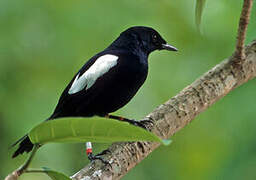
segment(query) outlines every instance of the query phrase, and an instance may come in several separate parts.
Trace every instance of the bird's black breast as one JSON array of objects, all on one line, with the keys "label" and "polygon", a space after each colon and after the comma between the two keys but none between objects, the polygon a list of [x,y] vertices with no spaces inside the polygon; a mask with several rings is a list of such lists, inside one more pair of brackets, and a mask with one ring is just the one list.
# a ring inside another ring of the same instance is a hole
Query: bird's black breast
[{"label": "bird's black breast", "polygon": [[[111,69],[111,72],[107,75],[102,77],[102,83],[106,82],[105,78],[110,78],[113,80],[109,80],[109,84],[105,84],[104,93],[104,95],[100,96],[104,99],[103,101],[99,100],[101,104],[99,109],[102,109],[102,111],[106,110],[106,112],[111,112],[115,111],[123,106],[128,103],[137,92],[144,82],[147,76],[148,71],[148,67],[147,63],[143,62],[137,57],[133,55],[127,55],[123,56],[120,56],[120,60],[118,62],[117,66]],[[97,109],[96,106],[95,109]]]},{"label": "bird's black breast", "polygon": [[98,115],[102,116],[115,111],[127,104],[137,92],[142,85],[146,79],[148,71],[147,57],[140,57],[128,52],[117,51],[110,51],[101,53],[94,57],[84,65],[84,67],[78,72],[82,72],[88,70],[93,63],[97,60],[97,58],[105,54],[110,54],[114,55],[118,57],[117,64],[114,66],[107,72],[98,78],[93,85],[89,89],[85,90],[85,89],[77,93],[73,94],[68,94],[68,90],[72,82],[68,85],[64,92],[63,92],[52,118],[71,116],[82,116],[86,117],[89,116]]}]

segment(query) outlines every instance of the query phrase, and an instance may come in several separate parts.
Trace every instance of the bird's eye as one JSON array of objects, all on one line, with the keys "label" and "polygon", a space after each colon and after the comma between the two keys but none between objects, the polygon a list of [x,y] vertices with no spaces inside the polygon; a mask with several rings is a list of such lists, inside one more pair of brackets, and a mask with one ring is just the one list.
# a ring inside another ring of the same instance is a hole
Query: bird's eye
[{"label": "bird's eye", "polygon": [[152,35],[152,39],[154,43],[157,42],[157,36],[158,35],[154,34]]}]

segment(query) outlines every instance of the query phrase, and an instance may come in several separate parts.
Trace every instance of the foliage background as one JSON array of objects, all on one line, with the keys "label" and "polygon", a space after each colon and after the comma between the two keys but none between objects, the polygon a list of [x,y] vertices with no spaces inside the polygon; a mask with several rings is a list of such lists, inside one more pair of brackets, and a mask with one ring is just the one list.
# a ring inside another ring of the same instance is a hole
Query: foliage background
[{"label": "foliage background", "polygon": [[[9,1],[4,0],[0,2],[0,130],[0,180],[24,161],[26,154],[14,160],[10,158],[14,149],[9,150],[8,146],[32,128],[51,114],[63,89],[86,60],[109,45],[118,35],[122,31],[130,26],[141,25],[151,26],[158,30],[169,43],[179,48],[179,53],[167,52],[155,52],[149,57],[150,70],[147,81],[136,96],[127,106],[116,113],[132,118],[141,119],[156,107],[170,98],[205,72],[225,58],[231,55],[234,50],[237,26],[241,8],[243,1],[225,0],[207,1],[202,23],[202,36],[197,32],[194,23],[194,17],[195,1],[183,0],[179,1],[163,0],[126,0],[120,1],[108,0],[94,1],[90,0],[62,1],[38,0]],[[188,126],[175,135],[171,146],[159,148],[129,173],[123,179],[173,179],[177,180],[196,179],[256,179],[256,161],[255,120],[256,80],[252,80],[225,97],[198,117]],[[46,166],[65,173],[71,175],[88,163],[85,153],[84,144],[51,144],[41,148],[33,162],[31,167],[39,167]],[[256,11],[254,6],[247,36],[247,43],[256,37]],[[19,179],[47,179],[46,175],[26,174]],[[101,151],[107,144],[94,145],[95,151]]]}]

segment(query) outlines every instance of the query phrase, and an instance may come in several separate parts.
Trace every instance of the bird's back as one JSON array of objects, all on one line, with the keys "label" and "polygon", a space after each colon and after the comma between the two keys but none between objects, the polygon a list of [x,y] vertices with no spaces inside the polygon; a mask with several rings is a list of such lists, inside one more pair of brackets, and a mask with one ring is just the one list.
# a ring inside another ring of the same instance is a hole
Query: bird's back
[{"label": "bird's back", "polygon": [[118,57],[117,62],[114,66],[109,69],[106,73],[97,78],[93,85],[90,88],[86,89],[86,87],[82,90],[73,94],[68,93],[77,75],[73,79],[64,91],[53,114],[51,118],[65,117],[70,116],[81,116],[86,117],[96,115],[105,115],[111,112],[113,112],[127,104],[136,93],[141,86],[144,82],[147,76],[148,70],[147,57],[140,57],[128,51],[122,50],[108,50],[108,49],[93,57],[83,66],[77,74],[83,74],[92,68],[92,65],[96,63],[100,57],[108,55],[113,55]]}]

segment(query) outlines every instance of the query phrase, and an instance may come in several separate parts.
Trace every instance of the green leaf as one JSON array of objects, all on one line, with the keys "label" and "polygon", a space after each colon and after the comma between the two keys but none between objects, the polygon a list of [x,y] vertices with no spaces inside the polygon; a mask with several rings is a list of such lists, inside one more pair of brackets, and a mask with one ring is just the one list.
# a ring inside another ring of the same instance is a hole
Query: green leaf
[{"label": "green leaf", "polygon": [[206,0],[196,0],[196,5],[195,14],[195,18],[196,26],[200,32],[200,27],[202,16],[203,11],[205,4]]},{"label": "green leaf", "polygon": [[29,169],[24,172],[27,173],[44,173],[48,175],[52,180],[70,180],[72,179],[62,173],[55,171],[52,170],[46,167],[42,167],[42,169]]},{"label": "green leaf", "polygon": [[42,173],[46,173],[52,180],[71,180],[70,178],[62,173],[55,171],[51,170],[48,168],[43,167]]},{"label": "green leaf", "polygon": [[104,143],[109,142],[134,141],[153,141],[160,142],[165,145],[171,144],[171,140],[162,140],[157,136],[150,132],[142,128],[131,125],[128,123],[110,119],[100,118],[95,119],[89,118],[63,118],[61,119],[51,120],[42,123],[33,128],[29,133],[29,138],[33,144],[44,144],[52,142],[60,142],[64,143],[71,142],[88,142],[86,141],[95,142],[100,142]]}]

